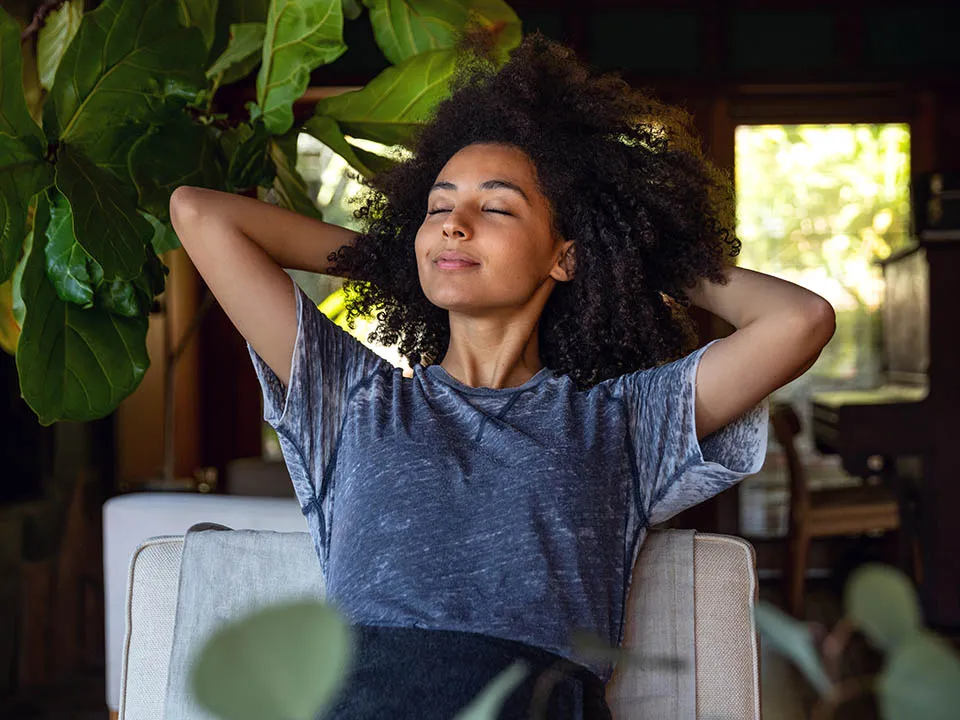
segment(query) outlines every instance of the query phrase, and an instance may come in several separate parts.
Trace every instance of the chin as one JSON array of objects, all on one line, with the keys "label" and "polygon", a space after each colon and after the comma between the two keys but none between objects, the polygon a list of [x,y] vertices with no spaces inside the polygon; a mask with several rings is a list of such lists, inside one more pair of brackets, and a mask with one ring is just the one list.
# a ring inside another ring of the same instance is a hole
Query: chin
[{"label": "chin", "polygon": [[425,291],[425,295],[430,303],[439,308],[450,312],[465,313],[475,312],[483,307],[485,303],[477,301],[479,300],[471,294],[453,291],[429,292]]},{"label": "chin", "polygon": [[435,299],[428,296],[428,300],[435,306],[441,309],[449,312],[462,313],[466,313],[475,312],[478,308],[478,304],[463,300],[449,299]]}]

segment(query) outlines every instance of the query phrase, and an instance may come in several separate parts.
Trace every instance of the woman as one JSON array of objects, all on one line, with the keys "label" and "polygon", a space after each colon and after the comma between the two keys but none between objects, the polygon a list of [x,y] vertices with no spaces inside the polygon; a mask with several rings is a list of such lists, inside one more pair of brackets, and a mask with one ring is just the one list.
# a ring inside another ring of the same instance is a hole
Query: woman
[{"label": "woman", "polygon": [[[646,530],[759,470],[766,450],[765,396],[808,369],[834,331],[834,312],[822,298],[788,282],[727,265],[740,246],[732,234],[733,198],[729,181],[704,159],[684,113],[582,65],[568,50],[532,35],[500,70],[465,62],[451,94],[418,136],[412,159],[379,176],[357,214],[366,226],[361,235],[252,200],[207,190],[179,187],[170,201],[174,227],[205,280],[247,342],[265,394],[265,417],[275,428],[323,568],[328,596],[356,626],[359,645],[352,674],[332,717],[451,717],[515,658],[532,668],[526,683],[508,698],[502,717],[524,717],[538,672],[560,662],[569,678],[551,695],[549,717],[610,717],[602,696],[613,667],[572,647],[573,633],[586,630],[618,646],[631,571]],[[351,315],[378,313],[377,339],[398,346],[414,367],[409,379],[327,320],[290,281],[284,266],[349,277]],[[736,332],[693,353],[684,307],[692,303],[732,323]]]}]

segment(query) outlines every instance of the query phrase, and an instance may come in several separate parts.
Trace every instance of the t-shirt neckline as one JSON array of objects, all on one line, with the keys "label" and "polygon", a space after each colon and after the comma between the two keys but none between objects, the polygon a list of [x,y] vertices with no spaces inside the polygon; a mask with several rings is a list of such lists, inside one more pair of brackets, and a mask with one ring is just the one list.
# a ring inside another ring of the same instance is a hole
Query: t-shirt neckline
[{"label": "t-shirt neckline", "polygon": [[425,371],[433,378],[463,393],[478,395],[500,395],[518,392],[534,388],[553,375],[553,371],[548,367],[544,367],[524,383],[518,386],[504,388],[474,387],[465,384],[451,375],[438,363],[424,367]]}]

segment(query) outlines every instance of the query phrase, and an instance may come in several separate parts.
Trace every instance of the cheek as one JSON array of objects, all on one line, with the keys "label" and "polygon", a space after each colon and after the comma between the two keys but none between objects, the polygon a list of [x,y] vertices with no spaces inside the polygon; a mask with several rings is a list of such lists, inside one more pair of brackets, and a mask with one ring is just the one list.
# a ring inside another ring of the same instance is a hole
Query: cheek
[{"label": "cheek", "polygon": [[414,249],[417,267],[419,283],[422,289],[424,288],[424,270],[425,270],[427,247],[422,227],[415,239]]},{"label": "cheek", "polygon": [[551,252],[544,243],[532,242],[526,237],[516,237],[501,246],[500,260],[499,265],[505,276],[519,280],[537,274],[544,268],[549,266],[552,256]]},{"label": "cheek", "polygon": [[426,247],[423,228],[421,227],[415,238],[414,249],[415,255],[417,262],[419,268],[426,252]]}]

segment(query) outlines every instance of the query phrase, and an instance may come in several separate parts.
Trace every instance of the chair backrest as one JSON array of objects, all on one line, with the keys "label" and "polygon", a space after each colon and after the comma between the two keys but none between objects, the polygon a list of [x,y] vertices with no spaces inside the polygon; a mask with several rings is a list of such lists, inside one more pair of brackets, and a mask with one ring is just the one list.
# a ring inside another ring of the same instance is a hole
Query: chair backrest
[{"label": "chair backrest", "polygon": [[[138,547],[149,538],[161,536],[182,536],[194,524],[207,521],[217,522],[230,527],[291,532],[304,531],[305,523],[299,504],[294,498],[240,497],[228,495],[162,492],[135,492],[112,497],[103,505],[103,538],[106,682],[105,686],[106,704],[113,713],[119,709],[122,666],[126,660],[123,649],[125,632],[129,629],[128,616],[132,586],[130,580],[131,558],[138,558]],[[175,606],[179,578],[175,575],[172,579],[165,576],[159,577],[153,584],[161,603],[165,593],[172,592]],[[154,569],[158,573],[168,570],[171,562],[179,573],[180,552],[178,548],[176,553]],[[140,577],[149,580],[152,575],[149,566],[154,554],[147,552]],[[162,615],[165,605],[155,611]]]},{"label": "chair backrest", "polygon": [[796,411],[790,404],[782,402],[773,402],[770,409],[770,419],[776,440],[781,447],[787,461],[790,493],[789,500],[789,522],[791,526],[806,513],[809,503],[809,494],[806,471],[796,447],[796,438],[801,432],[801,421]]},{"label": "chair backrest", "polygon": [[[624,644],[639,644],[651,635],[660,618],[675,616],[680,630],[669,640],[680,652],[691,649],[695,662],[695,717],[755,720],[760,718],[758,645],[751,617],[757,589],[753,547],[739,538],[701,534],[692,537],[681,531],[652,531],[640,553],[629,602]],[[183,536],[149,538],[136,549],[129,567],[126,627],[120,685],[120,719],[161,720],[163,713],[174,627]],[[639,674],[628,665],[618,669],[608,687],[608,698],[616,720],[662,716],[649,714],[652,708],[664,708],[662,695],[683,689],[670,686],[683,684],[682,674],[652,680]],[[653,594],[641,592],[645,582],[657,576],[668,585]],[[689,617],[675,611],[686,600],[692,600]],[[686,562],[679,562],[674,546],[686,548]],[[691,717],[689,713],[670,717]]]}]

